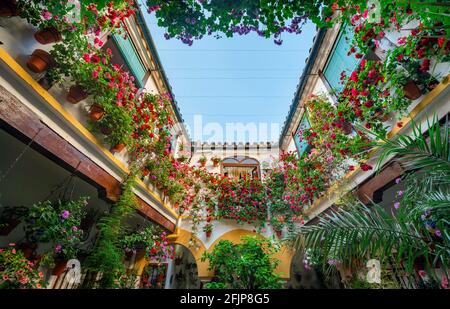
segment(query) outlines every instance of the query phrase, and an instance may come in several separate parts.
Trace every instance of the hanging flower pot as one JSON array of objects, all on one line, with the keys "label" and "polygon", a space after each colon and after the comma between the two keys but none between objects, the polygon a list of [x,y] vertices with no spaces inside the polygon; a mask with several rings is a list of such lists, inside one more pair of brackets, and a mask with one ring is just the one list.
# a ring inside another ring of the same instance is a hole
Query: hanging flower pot
[{"label": "hanging flower pot", "polygon": [[63,259],[56,259],[55,262],[55,266],[53,269],[52,274],[56,276],[60,276],[66,269],[67,264],[67,260]]},{"label": "hanging flower pot", "polygon": [[0,4],[0,17],[7,17],[18,16],[20,13],[17,7],[16,0],[3,0]]},{"label": "hanging flower pot", "polygon": [[346,121],[345,120],[342,124],[342,130],[345,135],[348,135],[352,133],[353,129],[352,124],[350,122]]},{"label": "hanging flower pot", "polygon": [[101,106],[97,105],[93,105],[90,109],[89,116],[92,121],[99,121],[103,116],[105,112],[104,113],[104,109]]},{"label": "hanging flower pot", "polygon": [[142,172],[142,174],[144,177],[149,175],[150,171],[148,168],[144,168]]},{"label": "hanging flower pot", "polygon": [[282,236],[282,232],[283,231],[279,230],[274,231],[276,232],[276,236],[279,238],[283,237]]},{"label": "hanging flower pot", "polygon": [[212,231],[207,231],[206,233],[206,237],[209,238],[211,237],[212,233]]},{"label": "hanging flower pot", "polygon": [[410,80],[409,82],[404,85],[403,90],[405,97],[411,100],[414,100],[418,98],[422,95],[421,91],[414,81]]},{"label": "hanging flower pot", "polygon": [[56,64],[52,56],[47,52],[41,49],[36,49],[32,54],[29,59],[27,63],[27,67],[32,71],[36,73],[41,73],[48,69],[52,67]]},{"label": "hanging flower pot", "polygon": [[126,147],[124,143],[120,143],[116,144],[112,149],[112,152],[116,152],[119,153]]},{"label": "hanging flower pot", "polygon": [[87,98],[88,97],[88,93],[84,91],[84,90],[81,86],[77,85],[74,85],[70,87],[69,92],[67,96],[67,100],[72,103],[75,104]]},{"label": "hanging flower pot", "polygon": [[60,32],[54,27],[46,27],[48,28],[41,29],[37,31],[34,35],[35,39],[40,43],[46,45],[44,44],[48,44],[58,42],[62,40],[62,36]]}]

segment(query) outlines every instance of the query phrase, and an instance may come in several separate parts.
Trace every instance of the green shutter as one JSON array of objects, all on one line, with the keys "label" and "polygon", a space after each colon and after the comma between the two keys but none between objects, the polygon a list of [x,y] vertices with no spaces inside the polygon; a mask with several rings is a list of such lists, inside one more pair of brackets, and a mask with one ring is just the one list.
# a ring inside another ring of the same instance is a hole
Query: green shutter
[{"label": "green shutter", "polygon": [[353,36],[353,32],[351,28],[345,26],[345,29],[341,30],[337,40],[329,58],[323,74],[331,87],[338,94],[343,90],[344,86],[340,82],[341,72],[344,71],[346,72],[347,76],[355,69],[358,64],[360,60],[355,57],[355,54],[347,55],[350,49]]},{"label": "green shutter", "polygon": [[310,146],[306,140],[300,140],[300,131],[303,130],[310,128],[310,125],[309,120],[307,116],[307,113],[305,112],[302,117],[302,119],[299,126],[296,131],[294,136],[294,140],[298,153],[300,159],[304,153],[308,151],[309,151]]},{"label": "green shutter", "polygon": [[145,66],[143,64],[132,42],[129,38],[125,39],[120,35],[114,34],[113,39],[120,51],[127,65],[136,79],[136,86],[140,88],[144,87],[143,82],[146,72]]}]

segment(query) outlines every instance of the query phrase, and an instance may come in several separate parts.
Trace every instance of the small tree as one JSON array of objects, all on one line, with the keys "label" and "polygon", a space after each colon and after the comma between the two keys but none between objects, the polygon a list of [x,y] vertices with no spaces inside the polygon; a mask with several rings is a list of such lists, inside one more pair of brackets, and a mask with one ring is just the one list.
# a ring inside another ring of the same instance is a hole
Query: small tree
[{"label": "small tree", "polygon": [[250,236],[244,236],[241,244],[234,244],[230,241],[226,240],[221,240],[215,247],[211,253],[205,252],[202,257],[202,261],[209,260],[209,269],[215,271],[215,276],[214,281],[205,285],[206,288],[224,288],[247,289],[278,289],[283,287],[279,276],[274,271],[280,260],[273,259],[272,255],[278,251],[278,248],[267,239]]}]

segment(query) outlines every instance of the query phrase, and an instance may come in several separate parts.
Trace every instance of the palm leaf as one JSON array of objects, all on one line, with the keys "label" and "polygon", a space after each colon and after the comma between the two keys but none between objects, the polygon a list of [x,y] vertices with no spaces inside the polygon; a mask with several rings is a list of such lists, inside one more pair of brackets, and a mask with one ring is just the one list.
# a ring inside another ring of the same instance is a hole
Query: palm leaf
[{"label": "palm leaf", "polygon": [[[349,266],[356,261],[364,261],[369,258],[377,257],[383,260],[392,256],[393,252],[397,252],[397,262],[402,257],[405,261],[410,271],[415,258],[421,255],[430,256],[434,253],[428,244],[428,240],[412,223],[407,223],[392,216],[383,209],[377,205],[373,205],[369,208],[361,203],[347,210],[322,216],[317,225],[302,227],[293,242],[294,248],[298,250],[305,250],[309,248],[320,251],[324,258],[324,263],[329,259],[336,259]],[[439,252],[439,260],[450,259],[450,249],[448,242],[441,245]]]}]

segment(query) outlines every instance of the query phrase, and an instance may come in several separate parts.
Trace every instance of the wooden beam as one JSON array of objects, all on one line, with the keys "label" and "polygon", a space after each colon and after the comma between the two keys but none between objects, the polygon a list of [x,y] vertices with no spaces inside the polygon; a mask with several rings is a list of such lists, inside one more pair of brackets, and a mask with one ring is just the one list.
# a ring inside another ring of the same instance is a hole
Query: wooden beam
[{"label": "wooden beam", "polygon": [[369,203],[370,201],[374,199],[374,193],[395,179],[401,176],[404,171],[400,164],[398,162],[394,162],[385,168],[378,174],[363,184],[358,188],[357,195],[361,202],[365,204]]},{"label": "wooden beam", "polygon": [[[23,104],[18,99],[2,86],[0,84],[0,127],[16,137],[20,140],[26,143],[33,140],[31,147],[65,169],[71,172],[75,172],[78,176],[98,189],[99,197],[111,203],[117,201],[121,193],[121,183],[115,178],[78,150],[67,141],[50,128],[40,121],[39,117]],[[173,232],[176,225],[169,221],[150,205],[140,199],[140,213],[164,227]]]}]

